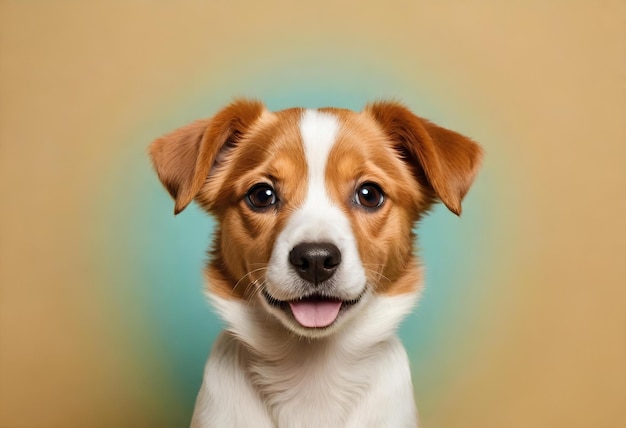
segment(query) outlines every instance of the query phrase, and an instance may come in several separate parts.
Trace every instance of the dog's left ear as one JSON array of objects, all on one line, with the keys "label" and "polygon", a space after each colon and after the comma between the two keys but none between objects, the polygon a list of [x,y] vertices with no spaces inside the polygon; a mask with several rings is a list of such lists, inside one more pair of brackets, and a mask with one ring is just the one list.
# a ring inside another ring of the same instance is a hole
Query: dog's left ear
[{"label": "dog's left ear", "polygon": [[461,202],[471,185],[480,166],[482,158],[482,149],[470,139],[453,131],[445,129],[415,115],[403,105],[393,102],[378,102],[367,105],[365,109],[382,127],[394,143],[405,161],[419,163],[427,181],[437,197],[456,215],[460,215],[462,209]]},{"label": "dog's left ear", "polygon": [[195,198],[205,181],[213,165],[219,160],[220,154],[237,143],[240,138],[261,115],[265,109],[264,105],[258,101],[237,100],[220,111],[210,119],[199,120],[178,129],[156,140],[150,145],[149,152],[154,166],[161,181],[175,201],[175,214],[179,213]]}]

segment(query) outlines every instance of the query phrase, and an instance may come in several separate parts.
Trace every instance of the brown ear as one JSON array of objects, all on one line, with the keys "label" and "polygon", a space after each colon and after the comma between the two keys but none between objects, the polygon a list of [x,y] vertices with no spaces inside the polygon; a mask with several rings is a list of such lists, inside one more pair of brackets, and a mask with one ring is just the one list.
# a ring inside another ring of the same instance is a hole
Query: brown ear
[{"label": "brown ear", "polygon": [[161,181],[175,201],[175,214],[181,212],[194,198],[198,194],[221,150],[234,145],[246,131],[258,118],[266,108],[258,101],[238,100],[217,113],[214,117],[197,121],[176,130],[156,140],[150,145],[149,152],[154,166]]},{"label": "brown ear", "polygon": [[470,139],[455,132],[445,129],[415,115],[401,104],[393,102],[378,102],[367,105],[365,110],[373,116],[396,145],[399,152],[410,162],[419,163],[429,184],[436,195],[454,214],[461,215],[461,201],[469,189],[480,166],[482,157],[482,149]]}]

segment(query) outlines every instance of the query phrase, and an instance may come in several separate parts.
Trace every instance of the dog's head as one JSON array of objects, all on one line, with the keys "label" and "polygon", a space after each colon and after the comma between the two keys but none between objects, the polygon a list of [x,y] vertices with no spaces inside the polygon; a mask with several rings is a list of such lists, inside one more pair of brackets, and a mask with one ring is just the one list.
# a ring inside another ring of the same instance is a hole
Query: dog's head
[{"label": "dog's head", "polygon": [[195,122],[154,141],[149,150],[160,179],[175,201],[175,213],[180,212],[194,199],[217,219],[218,227],[208,272],[210,292],[222,298],[260,307],[298,335],[312,337],[330,334],[356,314],[375,296],[414,295],[421,285],[421,272],[413,248],[412,226],[437,198],[455,213],[460,214],[462,200],[473,180],[481,161],[481,149],[472,140],[418,117],[396,102],[371,103],[361,112],[329,108],[310,110],[296,108],[271,113],[259,102],[240,100],[223,109],[212,118]]}]

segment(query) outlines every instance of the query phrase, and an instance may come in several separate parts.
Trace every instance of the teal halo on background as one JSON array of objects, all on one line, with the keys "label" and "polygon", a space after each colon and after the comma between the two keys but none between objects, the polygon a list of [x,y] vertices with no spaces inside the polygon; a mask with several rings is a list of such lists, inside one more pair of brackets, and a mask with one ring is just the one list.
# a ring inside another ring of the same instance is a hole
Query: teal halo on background
[{"label": "teal halo on background", "polygon": [[[107,193],[111,202],[115,200],[115,208],[108,208],[108,230],[115,231],[105,238],[106,259],[118,270],[107,273],[113,277],[112,298],[124,318],[135,324],[134,331],[149,332],[150,350],[160,368],[170,374],[169,380],[186,407],[192,408],[202,377],[203,367],[213,341],[222,327],[222,323],[210,309],[203,293],[202,271],[215,222],[193,203],[179,216],[173,216],[173,203],[153,172],[146,154],[146,147],[154,138],[195,119],[210,116],[234,97],[243,95],[263,100],[270,110],[276,110],[294,106],[314,107],[333,106],[361,110],[367,101],[392,97],[405,103],[418,114],[437,121],[446,116],[446,109],[430,100],[437,96],[393,73],[384,73],[373,64],[363,68],[344,63],[340,68],[326,69],[304,64],[278,75],[267,67],[247,79],[236,76],[225,77],[218,88],[210,81],[202,91],[183,87],[175,100],[167,99],[151,113],[160,120],[146,123],[128,137],[128,152],[121,154],[117,167],[126,173],[117,175],[119,181],[107,183],[112,187]],[[472,192],[464,203],[464,214],[462,222],[440,204],[419,225],[419,251],[426,268],[426,288],[418,307],[401,325],[400,335],[413,362],[428,359],[438,340],[445,340],[447,328],[461,317],[469,316],[478,304],[479,296],[475,300],[459,299],[471,285],[472,267],[481,256],[479,245],[484,239],[484,221],[477,207],[485,203],[482,192]],[[118,211],[121,200],[125,211]],[[148,346],[141,342],[130,346]],[[475,200],[474,193],[483,201]]]}]

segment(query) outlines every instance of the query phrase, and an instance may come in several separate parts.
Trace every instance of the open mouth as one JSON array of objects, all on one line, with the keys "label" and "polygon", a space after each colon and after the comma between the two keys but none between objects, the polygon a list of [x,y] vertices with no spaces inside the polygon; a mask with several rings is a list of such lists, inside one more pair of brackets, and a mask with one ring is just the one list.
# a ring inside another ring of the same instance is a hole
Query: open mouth
[{"label": "open mouth", "polygon": [[319,294],[314,294],[294,300],[287,301],[283,301],[276,299],[263,290],[263,295],[268,303],[272,306],[279,308],[289,315],[290,315],[302,326],[308,328],[324,328],[329,326],[335,322],[342,312],[343,312],[360,301],[362,295],[352,300],[343,300],[336,297],[330,297]]}]

